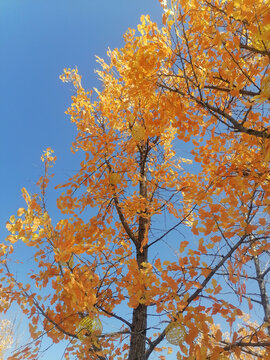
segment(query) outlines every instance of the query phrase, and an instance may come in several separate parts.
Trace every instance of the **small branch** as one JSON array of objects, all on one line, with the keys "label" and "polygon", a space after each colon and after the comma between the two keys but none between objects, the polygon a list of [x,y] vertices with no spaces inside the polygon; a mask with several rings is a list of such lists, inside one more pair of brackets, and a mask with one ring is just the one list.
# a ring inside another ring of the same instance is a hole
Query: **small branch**
[{"label": "small branch", "polygon": [[118,320],[123,322],[124,323],[130,328],[132,327],[132,324],[125,319],[113,313],[106,310],[102,307],[96,304],[95,307],[97,308],[108,315],[117,319]]},{"label": "small branch", "polygon": [[251,52],[260,54],[264,56],[270,56],[270,51],[257,49],[253,47],[247,45],[241,44],[240,43],[240,48],[243,49],[247,50]]},{"label": "small branch", "polygon": [[[226,92],[228,93],[232,91],[232,89],[226,87],[222,87],[213,85],[206,85],[205,84],[204,89],[211,89],[219,91]],[[259,92],[256,92],[248,90],[240,89],[239,92],[240,94],[250,96],[254,96],[259,95]]]},{"label": "small branch", "polygon": [[127,222],[119,204],[119,201],[117,196],[115,194],[113,198],[115,206],[115,207],[117,211],[119,218],[127,234],[131,240],[132,240],[136,247],[138,247],[139,246],[137,238],[132,231],[129,226]]},{"label": "small branch", "polygon": [[[235,251],[243,242],[247,236],[245,233],[240,239],[221,260],[215,267],[208,275],[202,283],[200,288],[197,289],[187,300],[186,304],[182,310],[178,313],[183,313],[188,307],[191,302],[197,298],[212,278],[216,273],[223,265],[232,255]],[[146,352],[145,360],[146,359],[148,359],[155,347],[165,338],[166,332],[167,329],[170,324],[169,324],[157,338],[153,342]]]},{"label": "small branch", "polygon": [[148,248],[156,243],[161,240],[172,231],[174,230],[187,219],[196,207],[196,204],[190,211],[187,215],[171,228],[167,231],[161,236],[147,245],[146,248]]}]

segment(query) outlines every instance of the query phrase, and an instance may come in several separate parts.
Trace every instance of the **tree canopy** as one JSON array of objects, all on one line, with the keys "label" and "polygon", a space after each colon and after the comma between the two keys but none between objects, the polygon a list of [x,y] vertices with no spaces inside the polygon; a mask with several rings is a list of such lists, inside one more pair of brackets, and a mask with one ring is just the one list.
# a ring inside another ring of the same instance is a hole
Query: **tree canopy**
[{"label": "tree canopy", "polygon": [[[44,174],[38,181],[40,192],[30,195],[24,187],[22,191],[26,204],[6,223],[10,234],[1,246],[3,290],[8,301],[18,303],[29,318],[29,329],[34,342],[14,354],[16,359],[37,359],[41,337],[47,335],[55,343],[65,339],[71,341],[65,352],[65,359],[112,359],[144,360],[153,358],[166,359],[176,349],[178,359],[270,359],[270,305],[267,293],[269,280],[270,147],[269,116],[270,82],[269,64],[270,54],[270,21],[269,2],[264,0],[171,0],[169,4],[163,0],[163,25],[160,29],[148,16],[143,16],[137,30],[129,29],[124,36],[125,43],[122,49],[108,50],[108,61],[97,58],[100,67],[97,73],[103,88],[90,91],[84,89],[77,68],[64,70],[60,80],[73,83],[75,90],[68,113],[77,130],[77,136],[72,145],[72,152],[81,151],[85,157],[77,173],[64,184],[57,186],[63,191],[56,202],[62,218],[55,222],[46,205],[47,186],[50,178],[50,169],[56,158],[50,148],[43,152]],[[8,260],[19,241],[34,248],[37,271],[29,274],[29,282],[22,283],[13,272]]]}]

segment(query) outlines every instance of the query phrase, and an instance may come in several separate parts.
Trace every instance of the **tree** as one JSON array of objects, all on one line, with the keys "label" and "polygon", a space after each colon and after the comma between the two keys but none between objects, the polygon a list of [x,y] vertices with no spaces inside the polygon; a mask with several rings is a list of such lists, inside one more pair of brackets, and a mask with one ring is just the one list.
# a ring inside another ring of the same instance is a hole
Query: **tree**
[{"label": "tree", "polygon": [[[65,353],[66,358],[147,360],[156,352],[173,352],[167,342],[178,346],[177,359],[270,359],[269,319],[270,306],[267,294],[269,268],[269,163],[270,157],[269,108],[270,86],[269,61],[269,4],[262,0],[255,2],[247,0],[229,1],[184,1],[172,0],[169,8],[164,0],[163,28],[159,29],[149,16],[142,17],[138,30],[129,29],[125,36],[125,47],[108,52],[109,62],[97,58],[102,70],[97,71],[102,83],[102,91],[87,92],[83,87],[77,69],[66,69],[60,79],[73,82],[76,91],[68,112],[79,131],[72,149],[86,154],[78,172],[61,188],[67,188],[56,201],[63,218],[54,223],[46,206],[46,190],[49,180],[49,169],[55,159],[51,149],[47,149],[42,156],[46,171],[38,182],[40,192],[31,196],[23,188],[23,195],[28,207],[19,209],[16,217],[12,215],[8,224],[10,246],[2,245],[5,260],[19,240],[36,249],[35,260],[40,271],[32,274],[28,284],[21,284],[12,273],[8,262],[4,260],[4,275],[9,279],[5,289],[12,301],[17,301],[28,315],[30,331],[36,347],[29,352],[29,347],[15,358],[36,358],[41,337],[46,333],[55,343],[68,338],[70,344]],[[178,149],[184,143],[198,167],[191,167]],[[116,327],[117,331],[109,331],[101,324],[110,322]],[[189,231],[185,238],[179,231]],[[167,249],[177,249],[177,255]]]},{"label": "tree", "polygon": [[[0,319],[0,359],[2,360],[5,352],[10,348],[13,343],[13,327],[11,321],[10,321],[6,319]],[[5,297],[0,297],[0,307],[2,311],[6,310],[8,309],[10,304],[5,300]]]},{"label": "tree", "polygon": [[12,335],[12,325],[10,321],[5,319],[1,320],[0,321],[0,328],[1,332],[0,337],[0,359],[3,359],[3,356],[7,349],[10,348],[13,342]]}]

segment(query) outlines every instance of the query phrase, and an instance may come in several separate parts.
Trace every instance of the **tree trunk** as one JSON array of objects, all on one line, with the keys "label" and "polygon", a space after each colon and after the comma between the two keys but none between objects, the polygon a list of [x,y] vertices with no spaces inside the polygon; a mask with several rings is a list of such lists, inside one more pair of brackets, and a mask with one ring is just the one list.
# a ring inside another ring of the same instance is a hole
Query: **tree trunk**
[{"label": "tree trunk", "polygon": [[[133,309],[133,313],[131,333],[130,347],[128,360],[145,360],[146,344],[146,340],[147,318],[147,306],[143,304],[139,304],[138,308]],[[144,248],[141,253],[140,249],[137,249],[137,262],[140,270],[142,263],[147,261],[147,250],[148,249]]]},{"label": "tree trunk", "polygon": [[139,304],[137,308],[133,310],[132,329],[131,339],[130,344],[129,356],[128,360],[145,360],[146,342],[146,337],[147,315],[147,306],[143,304]]},{"label": "tree trunk", "polygon": [[[147,305],[140,303],[138,307],[133,310],[133,314],[131,332],[130,347],[128,360],[145,360],[146,358],[145,354],[146,350],[146,340],[147,318]],[[145,246],[141,248],[142,245],[148,230],[149,223],[149,219],[144,216],[139,216],[138,223],[138,240],[136,246],[136,258],[139,270],[142,269],[142,264],[148,261],[148,250]],[[141,179],[139,183],[140,188],[139,189],[140,196],[147,199],[147,180],[146,175],[147,171],[146,166],[147,150],[147,146],[144,144],[140,149],[140,163],[139,161]],[[147,213],[147,209],[145,209],[145,213]]]},{"label": "tree trunk", "polygon": [[[261,269],[260,261],[257,256],[254,256],[254,260],[257,278],[255,279],[257,280],[260,292],[261,299],[261,303],[263,307],[265,316],[264,318],[265,322],[269,322],[270,320],[270,304],[266,288],[265,273],[262,272]],[[268,333],[270,336],[270,326],[268,326]]]}]

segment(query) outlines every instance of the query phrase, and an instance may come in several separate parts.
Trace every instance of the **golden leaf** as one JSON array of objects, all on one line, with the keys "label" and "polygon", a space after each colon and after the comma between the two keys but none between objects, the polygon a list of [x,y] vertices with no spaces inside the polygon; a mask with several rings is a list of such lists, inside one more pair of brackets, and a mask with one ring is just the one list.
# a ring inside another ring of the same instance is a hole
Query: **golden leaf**
[{"label": "golden leaf", "polygon": [[15,223],[16,220],[14,215],[12,215],[9,220],[10,220],[10,223]]},{"label": "golden leaf", "polygon": [[121,174],[117,173],[112,172],[111,174],[110,172],[109,178],[110,184],[115,185],[119,184],[121,179],[120,175]]},{"label": "golden leaf", "polygon": [[265,139],[264,148],[264,160],[265,162],[269,162],[270,160],[270,139]]},{"label": "golden leaf", "polygon": [[145,128],[141,125],[137,125],[137,124],[132,127],[131,132],[133,139],[137,142],[143,141],[145,136]]}]

